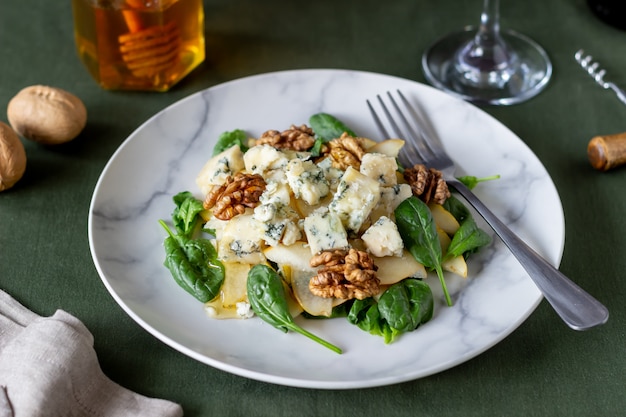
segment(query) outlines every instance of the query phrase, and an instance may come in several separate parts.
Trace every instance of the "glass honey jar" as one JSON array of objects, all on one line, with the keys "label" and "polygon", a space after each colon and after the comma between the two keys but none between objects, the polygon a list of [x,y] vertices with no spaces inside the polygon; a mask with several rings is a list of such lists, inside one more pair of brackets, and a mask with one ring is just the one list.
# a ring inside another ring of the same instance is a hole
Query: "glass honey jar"
[{"label": "glass honey jar", "polygon": [[205,60],[204,19],[203,0],[72,0],[73,8],[75,41],[79,57],[95,80],[105,89],[117,90],[167,91]]}]

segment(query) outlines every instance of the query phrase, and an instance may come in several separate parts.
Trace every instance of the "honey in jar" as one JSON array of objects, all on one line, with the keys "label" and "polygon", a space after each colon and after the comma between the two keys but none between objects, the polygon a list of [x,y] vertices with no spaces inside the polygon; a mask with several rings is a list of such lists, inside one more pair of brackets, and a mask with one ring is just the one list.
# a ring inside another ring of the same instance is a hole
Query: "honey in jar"
[{"label": "honey in jar", "polygon": [[204,21],[203,0],[72,0],[73,7],[75,39],[79,57],[95,80],[105,89],[123,90],[166,91],[183,78],[205,60]]}]

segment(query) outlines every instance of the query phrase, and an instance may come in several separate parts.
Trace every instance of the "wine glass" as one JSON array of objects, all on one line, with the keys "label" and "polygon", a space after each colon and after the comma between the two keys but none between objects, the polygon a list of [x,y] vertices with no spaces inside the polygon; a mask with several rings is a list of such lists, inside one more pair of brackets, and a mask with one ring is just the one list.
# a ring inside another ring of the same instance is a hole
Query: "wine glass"
[{"label": "wine glass", "polygon": [[485,0],[478,28],[467,27],[458,32],[450,34],[436,41],[422,56],[422,66],[426,78],[431,84],[440,89],[476,104],[507,105],[518,103],[530,99],[545,88],[552,74],[552,65],[544,49],[526,36],[511,30],[500,30],[499,0]]}]

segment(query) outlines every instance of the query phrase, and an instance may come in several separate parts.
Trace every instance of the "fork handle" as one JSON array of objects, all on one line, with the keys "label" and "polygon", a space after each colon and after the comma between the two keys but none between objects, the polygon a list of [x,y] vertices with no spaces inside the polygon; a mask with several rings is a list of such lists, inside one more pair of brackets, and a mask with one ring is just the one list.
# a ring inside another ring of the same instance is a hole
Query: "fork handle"
[{"label": "fork handle", "polygon": [[525,269],[531,278],[557,313],[568,326],[575,330],[586,330],[605,323],[608,319],[608,312],[607,308],[573,282],[531,248],[487,208],[470,189],[456,179],[449,179],[448,184],[454,187],[475,209],[487,222]]}]

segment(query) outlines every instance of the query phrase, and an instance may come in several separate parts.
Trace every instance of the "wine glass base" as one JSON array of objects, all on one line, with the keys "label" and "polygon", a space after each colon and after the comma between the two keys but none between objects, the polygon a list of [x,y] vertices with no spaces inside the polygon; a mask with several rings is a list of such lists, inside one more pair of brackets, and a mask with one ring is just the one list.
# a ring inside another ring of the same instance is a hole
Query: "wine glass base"
[{"label": "wine glass base", "polygon": [[427,81],[437,88],[470,102],[478,104],[501,105],[510,105],[525,101],[535,96],[547,86],[552,74],[552,63],[543,48],[526,36],[510,30],[503,30],[500,34],[513,56],[515,63],[509,68],[506,81],[498,85],[478,86],[466,81],[464,76],[460,74],[456,60],[458,52],[465,46],[474,39],[478,29],[472,27],[468,27],[463,30],[446,36],[435,42],[424,54],[422,58],[422,67]]}]

